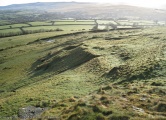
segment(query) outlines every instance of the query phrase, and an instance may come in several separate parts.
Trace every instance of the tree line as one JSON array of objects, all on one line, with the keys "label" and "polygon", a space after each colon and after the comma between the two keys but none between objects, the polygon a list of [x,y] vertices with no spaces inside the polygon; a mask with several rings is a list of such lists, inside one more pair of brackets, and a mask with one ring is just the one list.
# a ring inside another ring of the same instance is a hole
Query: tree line
[{"label": "tree line", "polygon": [[49,29],[51,30],[46,29],[32,30],[25,30],[22,28],[20,28],[20,31],[16,32],[0,33],[0,38],[7,37],[16,36],[28,34],[40,33],[44,32],[48,32],[59,31],[63,31],[63,30],[59,28],[55,29]]}]

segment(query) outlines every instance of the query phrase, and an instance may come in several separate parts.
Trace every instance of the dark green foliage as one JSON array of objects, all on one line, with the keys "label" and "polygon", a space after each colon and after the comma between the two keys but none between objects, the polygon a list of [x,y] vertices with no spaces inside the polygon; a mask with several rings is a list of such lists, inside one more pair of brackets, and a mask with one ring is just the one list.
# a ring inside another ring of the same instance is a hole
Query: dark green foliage
[{"label": "dark green foliage", "polygon": [[159,103],[157,107],[157,111],[160,112],[166,112],[166,103]]},{"label": "dark green foliage", "polygon": [[108,119],[111,120],[129,120],[130,118],[131,117],[125,116],[113,115]]},{"label": "dark green foliage", "polygon": [[163,83],[159,82],[154,82],[150,85],[155,86],[164,86]]}]

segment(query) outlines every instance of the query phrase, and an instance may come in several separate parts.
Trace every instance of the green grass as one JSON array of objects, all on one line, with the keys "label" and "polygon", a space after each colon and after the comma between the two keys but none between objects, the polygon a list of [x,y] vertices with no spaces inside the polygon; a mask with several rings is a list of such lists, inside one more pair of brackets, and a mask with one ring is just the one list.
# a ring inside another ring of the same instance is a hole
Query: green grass
[{"label": "green grass", "polygon": [[[160,105],[154,106],[154,103],[160,99],[161,101],[165,102],[165,96],[161,96],[165,89],[166,66],[165,43],[166,38],[165,34],[166,28],[162,27],[162,28],[159,27],[141,30],[122,30],[106,32],[72,34],[65,36],[55,37],[58,35],[62,35],[68,33],[74,33],[70,30],[80,31],[84,28],[88,29],[93,26],[86,26],[82,25],[72,26],[58,26],[65,31],[40,33],[3,38],[0,39],[0,86],[0,107],[1,109],[0,116],[8,116],[17,115],[19,108],[25,107],[30,105],[50,108],[49,110],[43,113],[43,118],[46,116],[59,116],[65,119],[81,117],[86,119],[88,118],[119,119],[125,117],[136,118],[140,119],[145,118],[149,119],[148,114],[161,118],[165,115],[163,111],[159,117],[155,111]],[[141,108],[145,110],[145,114],[140,114],[133,110],[133,106]],[[140,101],[141,96],[145,95],[147,93],[147,102]],[[151,101],[148,104],[148,99]],[[54,38],[48,38],[54,36]],[[46,40],[40,40],[44,38]],[[141,106],[143,104],[146,106]]]},{"label": "green grass", "polygon": [[29,22],[29,24],[33,25],[31,26],[35,26],[42,25],[40,26],[45,25],[51,25],[51,23],[47,22],[43,22],[37,21],[39,22],[35,21],[37,22]]},{"label": "green grass", "polygon": [[68,24],[72,24],[70,25],[74,24],[78,25],[76,24],[81,25],[87,24],[92,25],[94,24],[94,21],[58,21],[56,22],[55,20],[55,25],[61,25],[62,24],[63,25]]},{"label": "green grass", "polygon": [[149,25],[155,25],[154,22],[155,21],[151,21],[141,20],[129,20],[131,21],[125,20],[119,20],[119,23],[123,25],[133,25],[133,23],[138,23],[138,25],[146,25],[144,26]]},{"label": "green grass", "polygon": [[54,30],[58,28],[57,26],[38,26],[36,27],[28,27],[23,29],[26,30],[41,30],[39,29],[51,30],[51,29]]},{"label": "green grass", "polygon": [[3,25],[5,26],[0,26],[0,29],[3,29],[10,28],[10,25]]},{"label": "green grass", "polygon": [[75,21],[82,22],[94,22],[94,20],[77,20]]},{"label": "green grass", "polygon": [[0,20],[0,25],[3,25],[10,24],[10,22],[6,20]]},{"label": "green grass", "polygon": [[87,30],[92,29],[93,25],[65,25],[61,26],[63,25],[60,25],[56,26],[47,26],[33,27],[28,27],[23,29],[26,30],[41,30],[39,29],[52,30],[50,29],[54,30],[58,28],[63,30],[66,31],[73,31],[71,30],[78,31],[82,31],[82,29],[83,29]]},{"label": "green grass", "polygon": [[68,19],[64,20],[66,19],[62,20],[54,20],[56,21],[69,22],[74,22],[75,20],[70,19],[72,20],[66,20]]},{"label": "green grass", "polygon": [[122,25],[133,25],[133,23],[127,21],[125,22],[118,22]]},{"label": "green grass", "polygon": [[19,27],[26,27],[30,25],[24,24],[12,24],[12,26],[11,24],[12,28]]},{"label": "green grass", "polygon": [[[42,30],[40,29],[47,30],[54,30],[59,28],[60,29],[67,31],[76,31],[87,30],[92,29],[95,23],[94,20],[62,20],[55,20],[55,23],[53,27],[51,21],[44,21],[42,22],[38,21],[34,22],[29,22],[33,27],[27,24],[16,24],[0,26],[0,29],[7,29],[5,30],[0,30],[0,33],[4,33],[7,34],[12,32],[14,35],[14,33],[16,34],[21,31],[17,28],[20,27],[26,27],[22,29],[32,31],[38,30]],[[131,28],[134,22],[138,22],[139,25],[155,25],[154,22],[154,21],[137,20],[131,21],[123,20],[119,20],[119,23],[122,25],[131,25]],[[106,24],[110,23],[117,24],[117,23],[111,20],[98,20],[96,21],[100,24]],[[163,21],[159,21],[160,26],[161,25],[164,25],[164,23]],[[119,26],[119,28],[123,28],[126,26]],[[11,25],[12,29],[8,29]],[[104,28],[103,26],[102,28]]]},{"label": "green grass", "polygon": [[4,34],[13,33],[21,32],[22,31],[18,28],[13,28],[15,29],[10,29],[0,30],[1,35],[3,32]]},{"label": "green grass", "polygon": [[34,42],[33,41],[46,38],[58,35],[62,35],[65,34],[70,33],[72,32],[60,31],[56,32],[58,31],[54,32],[39,33],[26,35],[24,35],[11,37],[3,38],[0,39],[0,48],[3,49],[16,46],[25,45],[30,42]]},{"label": "green grass", "polygon": [[97,23],[100,24],[106,24],[111,23],[116,24],[114,21],[110,20],[97,20]]},{"label": "green grass", "polygon": [[[13,93],[8,91],[14,90],[19,87],[22,87],[26,89],[24,92],[22,91],[15,96],[15,95],[9,100],[7,104],[3,104],[4,110],[0,115],[6,114],[6,111],[8,111],[8,115],[11,115],[16,113],[19,106],[20,108],[20,103],[24,106],[30,104],[34,105],[42,99],[44,100],[53,99],[61,99],[66,98],[75,94],[79,96],[87,94],[87,93],[92,90],[96,88],[95,87],[91,88],[90,84],[86,84],[84,81],[84,75],[79,75],[73,76],[69,75],[74,73],[68,73],[63,75],[44,78],[52,74],[47,74],[33,78],[30,78],[29,74],[31,67],[35,61],[41,57],[46,55],[49,51],[46,50],[51,48],[55,45],[54,44],[43,41],[40,45],[40,43],[32,45],[26,45],[27,42],[30,42],[39,38],[39,33],[37,37],[37,35],[25,35],[23,40],[22,38],[23,36],[14,37],[12,40],[16,42],[12,44],[11,45],[7,43],[6,43],[2,46],[7,47],[15,45],[23,45],[18,47],[16,47],[11,49],[5,50],[1,52],[1,58],[3,58],[1,66],[0,79],[1,79],[0,84],[4,86],[2,88],[1,86],[1,91],[7,91],[1,94],[3,97],[9,98],[7,96],[12,94]],[[41,91],[37,88],[39,82],[43,83],[46,79],[48,79],[46,83],[42,84],[40,84],[40,88],[43,89],[48,88],[45,92]],[[41,34],[40,37],[44,37],[49,36],[50,38],[51,34],[46,33],[48,34]],[[27,103],[26,100],[30,98],[34,98],[34,100],[30,102]],[[35,84],[33,85],[35,86],[30,88],[25,86],[29,86],[29,84]],[[62,40],[64,41],[58,40],[57,42],[61,43],[62,44],[66,39]],[[12,111],[8,110],[12,106],[13,106]],[[35,98],[36,94],[39,94],[39,96]],[[5,41],[4,37],[1,42]],[[51,92],[48,96],[47,92]],[[1,103],[3,103],[4,99],[2,99]],[[29,92],[32,93],[36,93],[34,94],[29,94]],[[88,87],[84,87],[84,83],[86,86]],[[16,103],[16,99],[18,99],[17,101]],[[12,59],[12,61],[9,60]],[[4,59],[4,64],[3,62]]]},{"label": "green grass", "polygon": [[[0,32],[2,35],[3,38],[3,34],[7,36],[9,36],[23,34],[21,30],[17,27],[24,27],[23,30],[25,30],[26,32],[26,30],[30,32],[31,31],[33,32],[39,30],[37,31],[41,30],[50,30],[48,31],[54,30],[61,29],[59,30],[70,31],[89,31],[90,28],[91,30],[94,25],[94,22],[90,21],[83,21],[73,22],[75,21],[70,22],[62,21],[56,22],[56,25],[55,26],[51,26],[51,22],[50,24],[47,20],[47,22],[32,22],[28,24],[32,24],[30,25],[34,26],[32,27],[27,24],[14,24],[10,25],[0,26],[0,30],[1,28],[2,30],[1,29]],[[64,25],[66,24],[72,24],[70,25]],[[90,25],[85,25],[85,24],[89,24]],[[10,28],[11,25],[11,30]],[[43,31],[39,31],[41,32]],[[75,24],[77,25],[74,25]]]},{"label": "green grass", "polygon": [[13,25],[9,25],[0,26],[0,29],[3,29],[10,28],[10,27],[11,26],[12,29],[13,28],[26,27],[30,25],[24,24],[11,24]]}]

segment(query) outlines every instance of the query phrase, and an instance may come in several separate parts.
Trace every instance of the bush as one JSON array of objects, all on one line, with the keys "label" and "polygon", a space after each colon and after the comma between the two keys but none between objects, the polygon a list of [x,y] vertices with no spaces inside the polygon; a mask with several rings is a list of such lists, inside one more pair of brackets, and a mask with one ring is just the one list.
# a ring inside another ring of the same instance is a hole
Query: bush
[{"label": "bush", "polygon": [[56,29],[54,30],[56,31],[64,31],[62,29],[58,28]]},{"label": "bush", "polygon": [[127,116],[124,116],[114,115],[110,117],[109,120],[128,120],[131,119]]}]

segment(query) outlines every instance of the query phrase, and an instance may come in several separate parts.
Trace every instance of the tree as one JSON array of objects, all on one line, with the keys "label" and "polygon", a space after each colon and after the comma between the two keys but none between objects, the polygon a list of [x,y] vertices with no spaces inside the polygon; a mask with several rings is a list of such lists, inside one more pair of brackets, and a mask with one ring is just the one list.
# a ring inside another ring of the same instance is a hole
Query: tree
[{"label": "tree", "polygon": [[157,26],[158,24],[158,20],[154,20],[154,22]]},{"label": "tree", "polygon": [[95,24],[95,25],[92,29],[93,31],[97,31],[98,29],[98,24],[96,19],[94,20]]},{"label": "tree", "polygon": [[132,26],[134,27],[138,27],[138,22],[134,22]]}]

